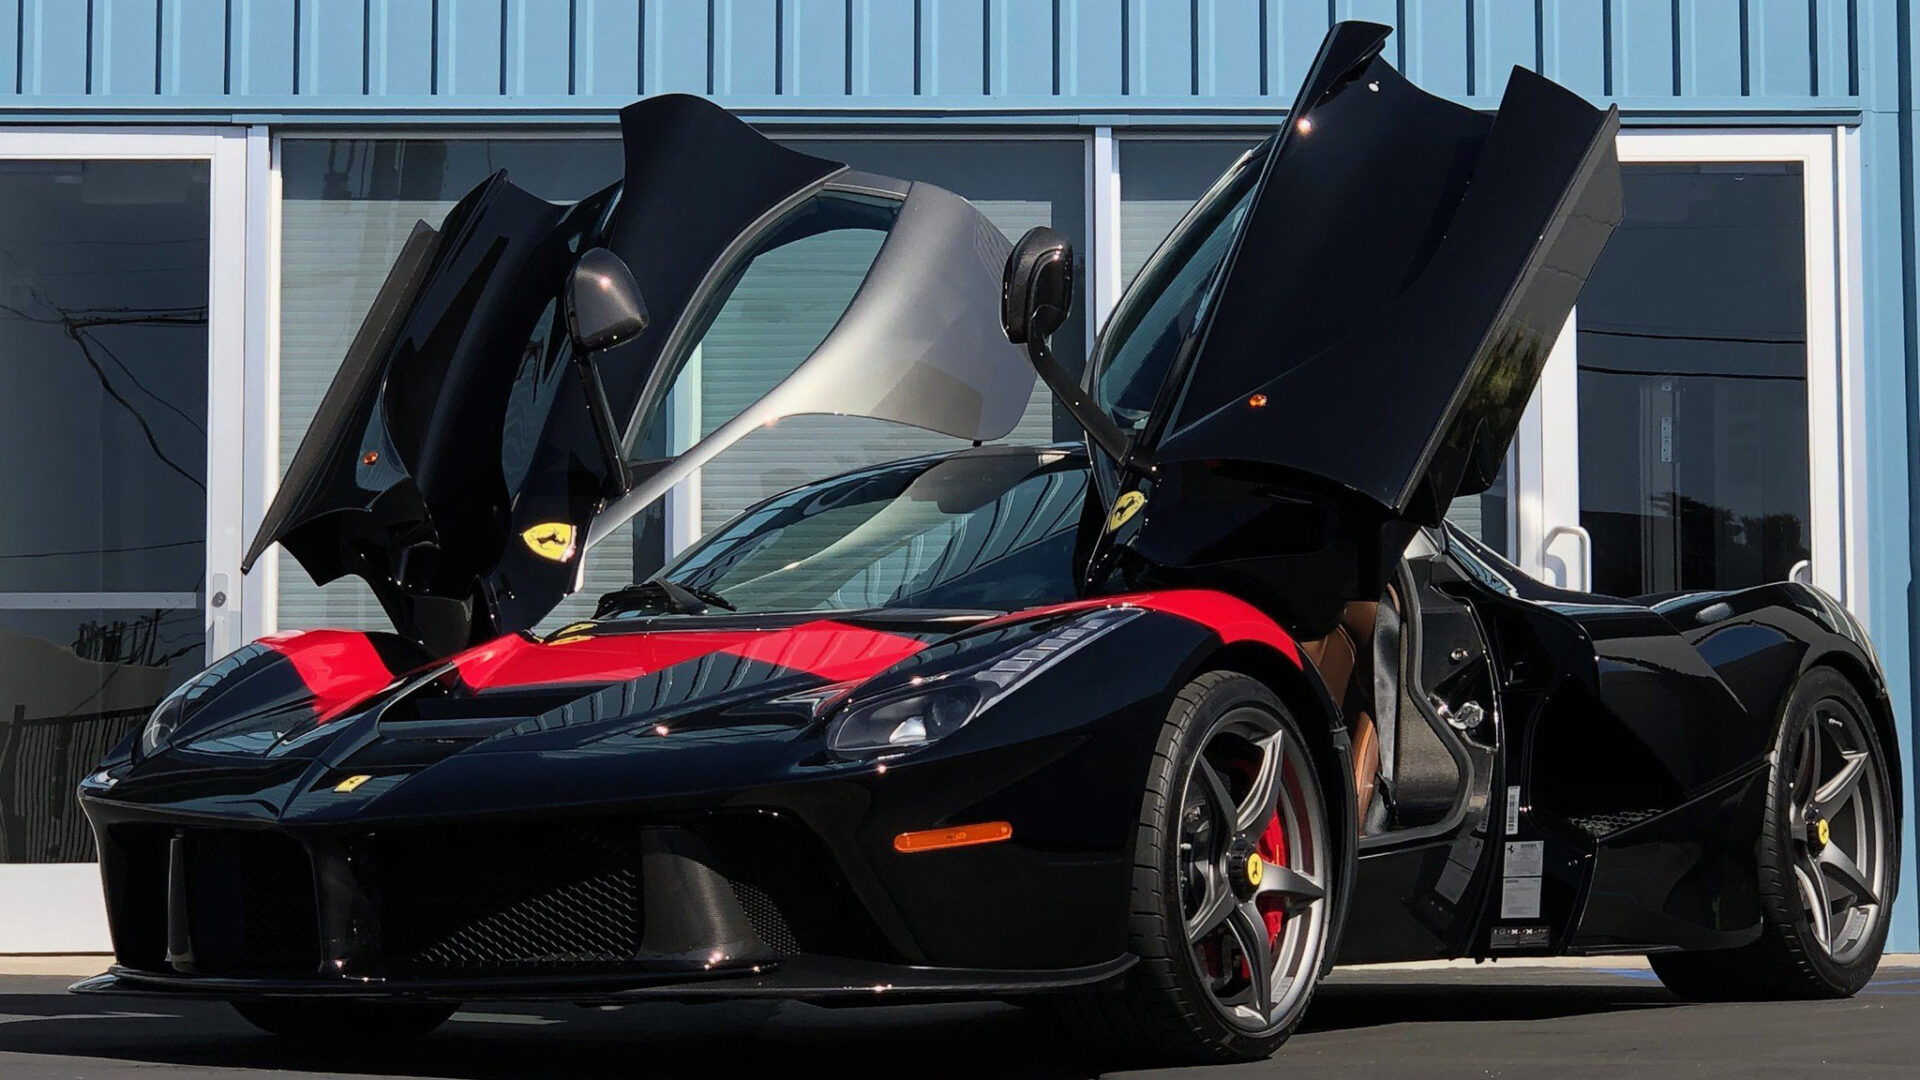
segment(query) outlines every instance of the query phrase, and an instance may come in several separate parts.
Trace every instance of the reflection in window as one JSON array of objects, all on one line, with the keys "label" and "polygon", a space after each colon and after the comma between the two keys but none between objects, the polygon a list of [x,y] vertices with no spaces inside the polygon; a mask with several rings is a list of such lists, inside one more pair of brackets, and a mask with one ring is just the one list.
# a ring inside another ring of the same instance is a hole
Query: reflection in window
[{"label": "reflection in window", "polygon": [[1258,138],[1218,140],[1178,140],[1130,139],[1120,142],[1119,163],[1122,175],[1120,208],[1121,282],[1130,283],[1148,259],[1208,187],[1245,152],[1260,144]]},{"label": "reflection in window", "polygon": [[742,612],[848,610],[887,606],[938,608],[1006,608],[1064,600],[1074,596],[1070,557],[1087,484],[1084,463],[1067,452],[1006,450],[879,468],[785,493],[753,507],[692,549],[663,575],[671,580],[717,593]]},{"label": "reflection in window", "polygon": [[95,847],[73,797],[74,783],[203,661],[205,631],[201,598],[205,569],[210,169],[205,161],[36,161],[0,162],[0,454],[11,466],[0,474],[0,862],[88,862]]},{"label": "reflection in window", "polygon": [[1219,278],[1222,264],[1251,203],[1263,156],[1244,157],[1199,200],[1196,212],[1156,251],[1121,298],[1097,346],[1094,397],[1121,428],[1136,431],[1145,424],[1178,351],[1197,330]]},{"label": "reflection in window", "polygon": [[1695,588],[1732,588],[1785,579],[1809,553],[1809,492],[1804,199],[1800,165],[1624,165],[1625,217],[1582,293],[1578,314],[1581,523],[1593,536],[1594,590],[1628,596]]}]

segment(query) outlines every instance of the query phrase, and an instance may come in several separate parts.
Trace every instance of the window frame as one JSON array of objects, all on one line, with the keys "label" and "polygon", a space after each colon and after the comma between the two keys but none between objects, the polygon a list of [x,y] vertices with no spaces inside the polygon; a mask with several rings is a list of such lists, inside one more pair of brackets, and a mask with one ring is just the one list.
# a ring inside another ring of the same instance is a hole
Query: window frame
[{"label": "window frame", "polygon": [[[251,518],[245,517],[246,461],[255,447],[241,418],[251,399],[251,327],[255,320],[248,270],[253,224],[246,211],[252,184],[249,129],[237,126],[112,128],[76,127],[56,129],[0,126],[0,158],[19,160],[206,161],[209,167],[206,464],[204,575],[195,593],[107,592],[16,593],[21,607],[68,608],[114,603],[117,596],[146,607],[197,608],[204,619],[206,656],[210,660],[251,639],[251,617],[264,605],[258,594],[247,594],[239,567]],[[0,864],[0,952],[85,952],[108,940],[97,862]]]},{"label": "window frame", "polygon": [[[1650,129],[1621,132],[1617,144],[1621,164],[1798,164],[1803,178],[1807,360],[1810,568],[1804,577],[1864,618],[1869,595],[1865,490],[1865,399],[1858,133],[1849,127],[1771,129]],[[1517,565],[1534,578],[1582,590],[1591,584],[1591,541],[1579,524],[1577,306],[1553,348],[1540,384],[1523,417],[1510,460],[1515,486],[1510,525]]]}]

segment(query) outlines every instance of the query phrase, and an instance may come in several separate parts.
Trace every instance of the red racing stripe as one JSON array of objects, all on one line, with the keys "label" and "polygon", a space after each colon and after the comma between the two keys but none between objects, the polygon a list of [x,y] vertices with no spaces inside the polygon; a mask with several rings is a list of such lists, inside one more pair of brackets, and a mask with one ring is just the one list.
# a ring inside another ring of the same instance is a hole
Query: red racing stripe
[{"label": "red racing stripe", "polygon": [[810,673],[834,682],[867,678],[920,651],[925,644],[914,638],[828,620],[800,625],[784,632],[767,635],[728,649],[736,655]]},{"label": "red racing stripe", "polygon": [[1163,612],[1206,626],[1214,631],[1226,645],[1251,640],[1270,646],[1299,666],[1300,656],[1297,643],[1285,630],[1254,606],[1227,594],[1211,590],[1193,589],[1127,593],[1070,602],[1016,612],[989,621],[981,626],[1003,624],[1074,611],[1108,607],[1128,606]]},{"label": "red racing stripe", "polygon": [[285,656],[294,667],[302,682],[314,696],[318,722],[325,723],[390,683],[394,677],[366,635],[357,632],[334,630],[310,630],[271,635],[260,639],[260,643]]},{"label": "red racing stripe", "polygon": [[922,649],[925,644],[916,638],[863,628],[830,620],[822,620],[778,630],[679,630],[648,633],[585,635],[544,644],[515,634],[478,646],[452,658],[461,679],[471,689],[591,682],[612,682],[641,677],[666,667],[722,652],[837,681],[869,677]]}]

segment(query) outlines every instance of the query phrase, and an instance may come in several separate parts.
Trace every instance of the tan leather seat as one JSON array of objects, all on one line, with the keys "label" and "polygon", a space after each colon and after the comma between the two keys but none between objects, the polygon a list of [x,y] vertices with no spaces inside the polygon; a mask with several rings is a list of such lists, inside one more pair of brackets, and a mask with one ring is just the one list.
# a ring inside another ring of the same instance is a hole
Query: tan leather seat
[{"label": "tan leather seat", "polygon": [[1358,822],[1365,823],[1380,766],[1378,732],[1373,716],[1373,643],[1378,605],[1370,602],[1354,602],[1347,604],[1339,624],[1326,638],[1300,643],[1302,652],[1313,662],[1333,698],[1346,716],[1352,750]]}]

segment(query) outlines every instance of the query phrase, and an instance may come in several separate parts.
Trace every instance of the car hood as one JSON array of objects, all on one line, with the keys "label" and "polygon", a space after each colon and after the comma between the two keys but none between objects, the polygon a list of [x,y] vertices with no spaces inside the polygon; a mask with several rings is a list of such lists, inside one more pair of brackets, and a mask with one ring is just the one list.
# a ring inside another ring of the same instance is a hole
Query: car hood
[{"label": "car hood", "polygon": [[[417,226],[366,317],[246,555],[247,570],[277,541],[321,584],[349,574],[367,579],[400,634],[441,655],[533,625],[577,584],[588,547],[710,457],[761,424],[805,412],[870,416],[985,442],[1008,434],[1026,406],[1034,375],[1019,351],[999,338],[996,319],[1007,241],[973,206],[940,188],[865,174],[779,146],[711,103],[681,94],[642,100],[621,113],[626,172],[622,182],[571,206],[546,203],[495,174],[459,202],[439,227]],[[848,191],[886,207],[892,223],[871,270],[834,328],[785,380],[673,462],[610,460],[595,415],[604,417],[628,452],[650,441],[645,426],[761,240],[788,224],[814,195]],[[604,246],[627,262],[652,321],[643,332],[584,361],[574,355],[561,302],[568,276],[583,252]]]},{"label": "car hood", "polygon": [[[1270,503],[1291,501],[1326,511],[1263,526],[1275,546],[1346,548],[1309,576],[1343,582],[1341,600],[1377,593],[1383,567],[1396,561],[1412,526],[1438,524],[1453,499],[1491,485],[1529,398],[1586,277],[1621,216],[1615,109],[1600,110],[1534,73],[1514,68],[1497,113],[1483,113],[1427,94],[1403,78],[1380,55],[1389,27],[1341,22],[1328,33],[1281,131],[1264,147],[1254,188],[1210,290],[1171,366],[1139,375],[1158,383],[1127,389],[1128,399],[1155,402],[1131,448],[1136,467],[1114,492],[1116,529],[1143,504],[1160,540],[1140,548],[1144,559],[1190,568],[1228,558],[1199,509],[1211,505],[1205,487],[1257,484]],[[1333,606],[1324,602],[1298,623],[1323,627]],[[1169,528],[1209,535],[1168,543]]]},{"label": "car hood", "polygon": [[324,630],[270,636],[231,655],[176,692],[156,714],[178,708],[164,749],[140,756],[139,765],[163,772],[311,760],[343,738],[357,744],[371,738],[400,746],[415,765],[486,742],[493,749],[523,749],[566,731],[565,741],[643,729],[728,706],[750,707],[762,721],[785,727],[808,724],[820,702],[807,694],[850,687],[988,620],[993,612],[882,611],[752,616],[668,616],[576,624],[543,639],[517,633],[435,660],[393,635]]}]

